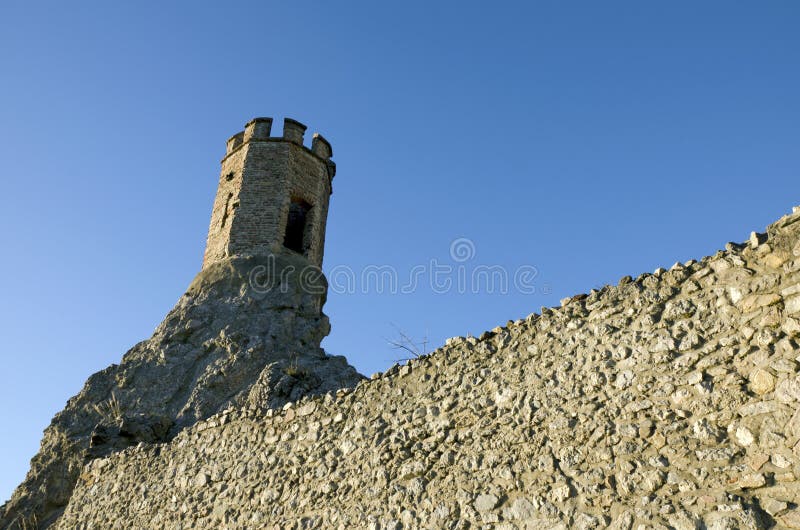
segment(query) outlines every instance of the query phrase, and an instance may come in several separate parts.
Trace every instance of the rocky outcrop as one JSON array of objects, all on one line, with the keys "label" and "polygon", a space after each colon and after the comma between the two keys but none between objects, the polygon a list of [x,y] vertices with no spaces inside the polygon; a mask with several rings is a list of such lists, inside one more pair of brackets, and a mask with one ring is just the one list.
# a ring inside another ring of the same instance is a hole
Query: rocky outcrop
[{"label": "rocky outcrop", "polygon": [[351,389],[303,398],[269,410],[237,404],[186,429],[168,443],[139,445],[86,464],[58,528],[331,528],[666,529],[800,528],[800,370],[800,213],[773,224],[767,233],[698,262],[692,261],[564,300],[560,308],[548,309],[474,338],[455,338],[430,355],[381,373]]},{"label": "rocky outcrop", "polygon": [[39,453],[32,460],[30,472],[1,511],[0,528],[46,528],[63,512],[85,463],[138,444],[164,443],[186,428],[229,407],[246,407],[254,410],[275,408],[306,395],[321,394],[354,385],[363,378],[341,357],[327,356],[319,344],[329,331],[328,318],[321,312],[326,286],[323,276],[284,275],[280,284],[269,285],[273,271],[305,270],[308,264],[301,256],[270,256],[230,258],[206,267],[198,276],[149,340],[139,343],[126,353],[119,365],[113,365],[91,376],[80,393],[69,400],[64,410],[56,415],[44,434]]}]

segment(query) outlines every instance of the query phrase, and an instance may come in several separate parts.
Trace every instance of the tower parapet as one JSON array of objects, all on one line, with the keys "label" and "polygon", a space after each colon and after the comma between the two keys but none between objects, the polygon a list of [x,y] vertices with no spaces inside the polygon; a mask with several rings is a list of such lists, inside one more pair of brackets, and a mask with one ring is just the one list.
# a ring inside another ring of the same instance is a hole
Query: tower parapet
[{"label": "tower parapet", "polygon": [[335,165],[331,159],[332,147],[324,137],[315,132],[310,149],[303,144],[306,125],[289,118],[285,118],[282,137],[271,136],[273,118],[255,118],[246,124],[245,129],[228,139],[222,165],[217,194],[214,202],[203,263],[204,268],[211,263],[234,256],[276,253],[292,253],[302,255],[312,264],[321,267],[323,257],[326,223]]}]

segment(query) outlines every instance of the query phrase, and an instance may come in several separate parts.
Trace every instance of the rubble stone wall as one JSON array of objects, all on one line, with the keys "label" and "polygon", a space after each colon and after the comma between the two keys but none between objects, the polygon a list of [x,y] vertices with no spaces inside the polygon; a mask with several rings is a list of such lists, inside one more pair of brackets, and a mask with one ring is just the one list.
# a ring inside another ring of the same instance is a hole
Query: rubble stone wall
[{"label": "rubble stone wall", "polygon": [[185,430],[167,443],[140,445],[90,463],[84,469],[58,528],[340,528],[655,529],[710,529],[800,528],[800,358],[800,212],[787,216],[743,244],[731,244],[712,257],[676,265],[564,300],[559,308],[544,310],[475,338],[455,338],[428,356],[394,367],[349,390],[303,398],[279,408],[232,407]]}]

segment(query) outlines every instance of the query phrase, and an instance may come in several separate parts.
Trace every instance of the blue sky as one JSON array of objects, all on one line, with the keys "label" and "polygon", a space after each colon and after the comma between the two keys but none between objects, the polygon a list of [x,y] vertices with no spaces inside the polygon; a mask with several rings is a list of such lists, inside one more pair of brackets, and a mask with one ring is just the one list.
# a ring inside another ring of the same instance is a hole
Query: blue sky
[{"label": "blue sky", "polygon": [[[477,290],[437,292],[423,281],[412,293],[331,292],[326,309],[334,329],[323,345],[330,353],[343,354],[365,375],[388,367],[400,354],[386,345],[398,328],[437,347],[448,337],[480,332],[622,277],[713,253],[728,241],[742,241],[799,204],[800,148],[800,4],[794,1],[631,2],[627,1],[467,2],[238,2],[234,4],[191,2],[3,2],[0,6],[0,157],[4,164],[0,275],[0,348],[4,369],[0,374],[0,497],[7,498],[26,472],[45,426],[90,374],[117,361],[130,346],[148,337],[199,270],[225,140],[254,116],[294,117],[330,139],[338,167],[328,224],[325,269],[392,265],[401,279],[433,260],[471,274],[476,267],[535,268],[534,292]],[[468,238],[471,259],[459,263],[450,256],[451,242]]]}]

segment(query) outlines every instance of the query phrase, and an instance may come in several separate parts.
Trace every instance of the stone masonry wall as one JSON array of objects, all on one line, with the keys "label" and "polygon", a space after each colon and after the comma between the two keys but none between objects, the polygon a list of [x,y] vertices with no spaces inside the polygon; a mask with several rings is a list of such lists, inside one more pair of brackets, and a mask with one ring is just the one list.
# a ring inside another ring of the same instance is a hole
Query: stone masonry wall
[{"label": "stone masonry wall", "polygon": [[240,149],[223,158],[217,193],[213,204],[208,237],[204,258],[204,266],[219,260],[227,258],[229,254],[228,243],[230,239],[230,233],[233,220],[237,213],[242,185],[242,170],[247,149]]},{"label": "stone masonry wall", "polygon": [[262,122],[251,122],[245,132],[229,140],[229,151],[223,160],[218,190],[213,207],[204,261],[204,267],[218,260],[234,256],[284,252],[283,243],[290,203],[293,198],[301,199],[312,205],[307,222],[307,258],[312,265],[322,266],[325,232],[333,169],[330,146],[319,135],[315,136],[310,150],[303,145],[303,133],[305,127],[292,120],[285,120],[283,138],[269,137],[270,129],[265,126],[256,132],[251,129]]},{"label": "stone masonry wall", "polygon": [[779,220],[762,235],[697,262],[692,261],[564,300],[560,308],[548,309],[474,338],[455,338],[430,355],[376,375],[352,389],[297,401],[269,411],[236,406],[186,429],[169,443],[141,445],[86,465],[58,528],[153,528],[351,528],[644,529],[711,529],[800,528],[800,348],[800,212]]},{"label": "stone masonry wall", "polygon": [[321,265],[330,189],[330,185],[324,164],[297,145],[286,142],[252,142],[246,146],[247,152],[242,181],[241,202],[232,225],[229,248],[230,254],[281,252],[291,198],[301,198],[313,206],[310,212],[308,234],[310,238],[307,255],[309,262]]}]

